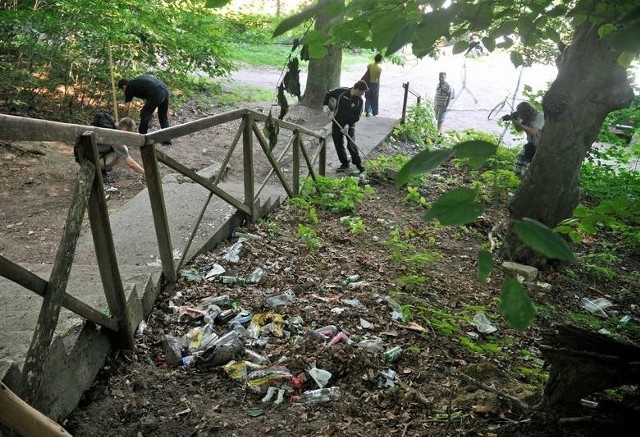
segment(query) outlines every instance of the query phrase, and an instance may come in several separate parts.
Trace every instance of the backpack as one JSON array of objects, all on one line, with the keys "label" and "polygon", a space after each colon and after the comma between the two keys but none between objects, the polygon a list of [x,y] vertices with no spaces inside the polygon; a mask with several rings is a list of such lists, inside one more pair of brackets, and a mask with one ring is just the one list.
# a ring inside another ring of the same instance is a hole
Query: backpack
[{"label": "backpack", "polygon": [[104,128],[117,129],[116,123],[113,119],[108,113],[102,111],[95,114],[91,125],[94,126]]},{"label": "backpack", "polygon": [[[112,117],[107,113],[102,111],[95,114],[91,125],[97,127],[104,128],[117,129],[116,123]],[[111,152],[112,148],[111,144],[98,143],[97,145],[99,154],[101,158],[104,158],[107,153]]]}]

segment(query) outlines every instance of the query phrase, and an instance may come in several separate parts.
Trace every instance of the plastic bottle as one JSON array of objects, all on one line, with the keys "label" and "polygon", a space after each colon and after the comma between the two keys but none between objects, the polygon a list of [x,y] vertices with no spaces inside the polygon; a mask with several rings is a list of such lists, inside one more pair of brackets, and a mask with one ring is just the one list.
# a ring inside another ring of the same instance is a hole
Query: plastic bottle
[{"label": "plastic bottle", "polygon": [[395,361],[400,357],[403,351],[402,347],[398,346],[395,347],[384,352],[383,357],[384,357],[384,361],[388,363]]},{"label": "plastic bottle", "polygon": [[224,275],[218,277],[218,281],[224,284],[235,284],[242,285],[247,283],[247,281],[245,278],[236,276],[224,276]]},{"label": "plastic bottle", "polygon": [[258,283],[263,276],[264,274],[264,270],[260,267],[258,267],[248,276],[247,281],[250,283]]},{"label": "plastic bottle", "polygon": [[283,294],[269,297],[265,300],[266,305],[272,308],[277,306],[289,304],[287,303],[294,301],[296,297],[294,293],[291,289],[287,289]]},{"label": "plastic bottle", "polygon": [[225,295],[216,296],[212,296],[205,298],[201,300],[201,304],[203,307],[207,307],[211,305],[224,306],[229,306],[230,304],[230,298],[228,294],[223,294]]},{"label": "plastic bottle", "polygon": [[384,299],[392,310],[392,319],[397,320],[405,321],[401,306],[394,300],[391,297],[387,296]]},{"label": "plastic bottle", "polygon": [[334,387],[324,388],[319,389],[311,390],[304,392],[298,397],[293,399],[295,402],[303,404],[314,404],[326,402],[331,401],[336,401],[340,399],[342,395],[340,387],[335,386]]}]

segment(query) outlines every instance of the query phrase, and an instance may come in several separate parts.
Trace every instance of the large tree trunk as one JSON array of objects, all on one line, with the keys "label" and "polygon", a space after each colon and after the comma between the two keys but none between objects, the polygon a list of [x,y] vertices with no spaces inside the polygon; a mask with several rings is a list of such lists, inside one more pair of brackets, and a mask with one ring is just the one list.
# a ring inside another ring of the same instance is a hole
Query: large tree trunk
[{"label": "large tree trunk", "polygon": [[[567,48],[556,79],[544,98],[543,105],[545,124],[536,154],[527,173],[510,206],[512,219],[532,218],[552,228],[562,220],[571,216],[579,200],[579,173],[582,162],[596,139],[606,115],[611,111],[627,107],[633,99],[634,95],[625,70],[617,61],[619,53],[611,49],[607,43],[598,37],[597,28],[589,24],[583,24],[577,28],[571,45]],[[521,243],[510,228],[505,247],[508,257],[514,260],[539,265],[541,260]]]},{"label": "large tree trunk", "polygon": [[[312,108],[318,109],[322,108],[325,94],[328,90],[340,86],[340,78],[342,55],[342,48],[338,45],[331,45],[327,47],[328,53],[325,57],[318,59],[311,59],[309,63],[307,80],[302,103],[305,106]],[[329,26],[329,22],[324,14],[321,13],[316,16],[315,30],[323,32],[327,30]],[[320,0],[321,3],[333,0]]]}]

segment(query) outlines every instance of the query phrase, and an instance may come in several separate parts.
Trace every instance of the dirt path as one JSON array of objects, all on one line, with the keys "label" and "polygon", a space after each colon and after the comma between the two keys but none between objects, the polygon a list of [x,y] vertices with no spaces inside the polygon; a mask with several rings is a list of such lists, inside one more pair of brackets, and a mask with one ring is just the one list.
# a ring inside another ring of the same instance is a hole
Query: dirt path
[{"label": "dirt path", "polygon": [[[444,124],[445,129],[460,130],[471,128],[501,135],[504,129],[497,124],[496,120],[488,120],[487,117],[492,108],[508,96],[510,102],[517,88],[516,99],[524,99],[522,92],[525,83],[535,90],[546,89],[548,83],[555,78],[557,71],[555,67],[539,65],[522,69],[516,69],[511,63],[507,54],[499,53],[477,58],[468,58],[448,52],[438,60],[409,58],[404,66],[382,63],[380,99],[380,116],[392,118],[401,118],[404,95],[403,84],[408,82],[411,93],[408,99],[408,106],[415,104],[416,98],[413,93],[420,95],[424,99],[432,99],[438,80],[438,72],[447,71],[449,83],[454,87],[457,96],[451,106]],[[280,70],[273,69],[244,69],[233,74],[231,78],[233,82],[275,89],[281,78]],[[365,65],[345,69],[342,74],[342,86],[350,86],[363,75]],[[503,142],[508,145],[514,144],[514,138],[507,132]],[[302,71],[300,80],[303,91],[306,84],[306,72]],[[508,112],[508,106],[502,113]],[[516,137],[515,144],[520,144]]]}]

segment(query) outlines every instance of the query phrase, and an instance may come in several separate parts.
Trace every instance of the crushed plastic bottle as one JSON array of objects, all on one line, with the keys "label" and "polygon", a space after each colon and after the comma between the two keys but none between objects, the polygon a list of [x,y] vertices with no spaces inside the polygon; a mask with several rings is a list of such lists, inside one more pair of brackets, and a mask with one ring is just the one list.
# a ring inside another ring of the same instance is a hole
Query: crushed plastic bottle
[{"label": "crushed plastic bottle", "polygon": [[340,388],[336,386],[333,387],[311,390],[304,392],[299,396],[292,397],[292,401],[302,404],[314,404],[327,402],[332,401],[336,401],[341,399],[342,393]]},{"label": "crushed plastic bottle", "polygon": [[239,255],[243,244],[240,240],[231,246],[227,249],[223,258],[225,260],[232,263],[236,263],[239,262]]},{"label": "crushed plastic bottle", "polygon": [[342,282],[343,285],[349,285],[347,284],[358,282],[360,279],[360,275],[356,274],[357,275],[353,275],[349,276],[344,280]]},{"label": "crushed plastic bottle", "polygon": [[403,322],[406,322],[405,318],[403,314],[402,307],[395,300],[388,296],[386,296],[382,299],[385,300],[389,306],[392,310],[392,311],[391,315],[393,320],[399,320]]},{"label": "crushed plastic bottle", "polygon": [[609,300],[602,298],[591,299],[587,298],[582,298],[580,301],[582,307],[588,311],[594,314],[598,314],[605,317],[608,317],[608,315],[604,310],[614,305]]},{"label": "crushed plastic bottle", "polygon": [[257,283],[260,281],[264,274],[264,269],[260,268],[262,267],[257,267],[247,278],[247,282],[252,283]]},{"label": "crushed plastic bottle", "polygon": [[377,337],[374,338],[361,340],[361,341],[357,343],[357,346],[367,350],[374,351],[381,351],[383,348],[383,342],[381,338]]},{"label": "crushed plastic bottle", "polygon": [[403,350],[403,348],[399,346],[390,349],[384,352],[383,356],[385,362],[390,363],[395,361],[399,359],[402,354]]},{"label": "crushed plastic bottle", "polygon": [[486,334],[490,334],[496,332],[497,328],[491,324],[484,312],[479,312],[474,315],[473,322],[477,330],[481,333]]},{"label": "crushed plastic bottle", "polygon": [[171,366],[175,367],[180,366],[182,362],[183,352],[186,348],[186,344],[184,340],[175,337],[168,334],[163,341],[163,348],[165,357],[165,361]]},{"label": "crushed plastic bottle", "polygon": [[282,305],[286,305],[296,299],[295,293],[290,288],[282,294],[274,296],[267,298],[265,302],[267,306],[273,308]]},{"label": "crushed plastic bottle", "polygon": [[261,365],[265,365],[269,362],[268,358],[259,353],[254,351],[250,349],[244,349],[244,357],[248,360],[254,363]]},{"label": "crushed plastic bottle", "polygon": [[228,294],[217,296],[210,296],[205,298],[201,300],[201,305],[206,308],[211,305],[224,306],[229,306],[231,302]]}]

